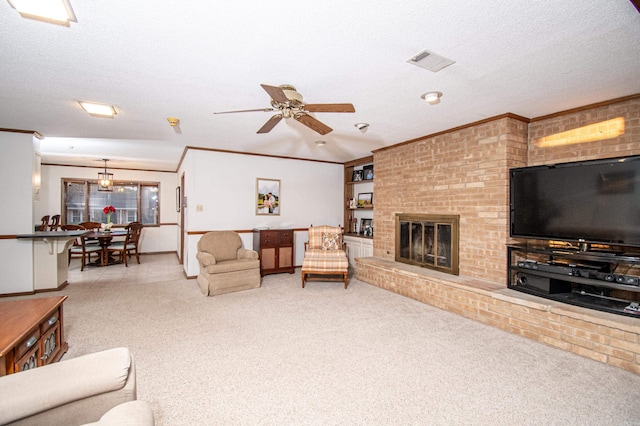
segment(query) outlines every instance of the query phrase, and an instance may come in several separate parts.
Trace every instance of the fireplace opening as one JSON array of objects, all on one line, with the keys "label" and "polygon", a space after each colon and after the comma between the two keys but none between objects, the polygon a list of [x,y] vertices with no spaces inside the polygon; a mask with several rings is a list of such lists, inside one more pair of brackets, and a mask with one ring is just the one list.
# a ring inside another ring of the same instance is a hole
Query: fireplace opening
[{"label": "fireplace opening", "polygon": [[428,268],[456,275],[459,275],[458,249],[459,241],[459,215],[451,215],[404,214],[400,213],[396,215],[396,261]]}]

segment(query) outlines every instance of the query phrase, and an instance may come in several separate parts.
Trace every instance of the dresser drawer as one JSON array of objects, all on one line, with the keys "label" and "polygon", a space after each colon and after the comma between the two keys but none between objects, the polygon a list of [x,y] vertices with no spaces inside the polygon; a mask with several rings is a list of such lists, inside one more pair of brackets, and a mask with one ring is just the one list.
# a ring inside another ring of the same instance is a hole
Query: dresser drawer
[{"label": "dresser drawer", "polygon": [[40,333],[43,335],[52,327],[59,322],[60,316],[59,308],[53,312],[49,315],[48,319],[40,324]]},{"label": "dresser drawer", "polygon": [[279,233],[276,231],[264,231],[260,232],[260,246],[263,247],[273,247],[277,245],[278,243],[278,237]]},{"label": "dresser drawer", "polygon": [[293,244],[293,231],[286,230],[288,231],[280,231],[278,237],[278,241],[279,245],[289,245]]},{"label": "dresser drawer", "polygon": [[20,358],[35,347],[39,345],[39,340],[41,335],[39,327],[35,327],[15,348],[15,357],[16,359]]}]

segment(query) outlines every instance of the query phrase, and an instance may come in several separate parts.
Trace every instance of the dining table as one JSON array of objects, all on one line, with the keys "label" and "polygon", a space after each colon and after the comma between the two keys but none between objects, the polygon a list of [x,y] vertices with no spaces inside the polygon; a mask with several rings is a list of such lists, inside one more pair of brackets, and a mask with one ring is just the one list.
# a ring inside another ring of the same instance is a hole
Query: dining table
[{"label": "dining table", "polygon": [[113,229],[107,232],[103,230],[97,231],[90,231],[83,236],[88,239],[97,239],[102,249],[99,259],[92,264],[95,266],[106,266],[121,263],[109,255],[108,248],[114,237],[121,237],[127,235],[127,229]]}]

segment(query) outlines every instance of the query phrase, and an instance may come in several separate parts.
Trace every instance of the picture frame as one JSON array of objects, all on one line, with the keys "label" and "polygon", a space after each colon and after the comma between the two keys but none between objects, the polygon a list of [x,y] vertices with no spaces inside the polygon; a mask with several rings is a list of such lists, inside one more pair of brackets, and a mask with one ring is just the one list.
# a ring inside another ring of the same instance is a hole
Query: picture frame
[{"label": "picture frame", "polygon": [[360,208],[369,208],[373,207],[373,193],[360,193],[358,194],[357,203],[357,207]]},{"label": "picture frame", "polygon": [[360,230],[360,234],[364,236],[373,237],[373,219],[369,218],[363,218],[361,219]]},{"label": "picture frame", "polygon": [[363,170],[354,170],[352,176],[352,182],[359,182],[363,180]]},{"label": "picture frame", "polygon": [[374,178],[373,165],[367,165],[363,167],[363,180],[373,180]]},{"label": "picture frame", "polygon": [[254,201],[256,206],[256,215],[261,215],[276,216],[280,215],[281,207],[281,183],[279,179],[257,178],[256,181],[256,192]]},{"label": "picture frame", "polygon": [[178,212],[178,214],[181,210],[181,187],[179,186],[177,187],[176,188],[176,212]]}]

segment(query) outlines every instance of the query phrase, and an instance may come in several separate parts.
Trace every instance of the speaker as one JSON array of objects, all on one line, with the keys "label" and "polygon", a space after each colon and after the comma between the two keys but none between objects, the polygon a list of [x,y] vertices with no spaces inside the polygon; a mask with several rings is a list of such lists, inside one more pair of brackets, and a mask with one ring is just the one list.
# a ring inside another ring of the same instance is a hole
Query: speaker
[{"label": "speaker", "polygon": [[633,285],[638,286],[640,281],[638,277],[632,276],[619,275],[615,275],[615,280],[617,283],[629,285]]},{"label": "speaker", "polygon": [[525,273],[518,272],[516,275],[516,285],[539,291],[545,294],[551,294],[572,292],[571,285],[569,282],[547,278]]}]

